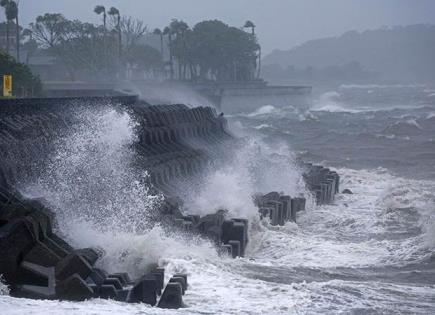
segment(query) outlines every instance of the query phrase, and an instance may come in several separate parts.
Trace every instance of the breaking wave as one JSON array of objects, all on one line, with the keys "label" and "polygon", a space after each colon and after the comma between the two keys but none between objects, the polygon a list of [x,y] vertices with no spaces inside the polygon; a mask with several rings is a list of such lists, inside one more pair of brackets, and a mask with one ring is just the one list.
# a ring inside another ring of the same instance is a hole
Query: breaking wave
[{"label": "breaking wave", "polygon": [[279,112],[279,109],[278,109],[272,105],[266,105],[259,108],[246,116],[250,117],[254,117],[258,116],[267,115],[273,114]]},{"label": "breaking wave", "polygon": [[397,135],[414,135],[420,133],[422,129],[421,127],[415,119],[406,119],[408,120],[400,121],[396,122],[391,125],[387,126],[383,131],[383,133],[385,133]]},{"label": "breaking wave", "polygon": [[339,89],[389,89],[396,88],[394,89],[407,88],[425,88],[426,86],[427,85],[419,84],[383,84],[385,85],[379,84],[342,84],[344,85],[340,85]]},{"label": "breaking wave", "polygon": [[342,112],[357,113],[363,111],[363,110],[354,109],[346,107],[341,101],[341,96],[338,92],[334,91],[330,91],[321,95],[314,103],[314,104],[310,110],[313,111],[322,111],[334,113],[337,112]]},{"label": "breaking wave", "polygon": [[238,148],[232,150],[223,164],[214,166],[205,171],[203,179],[196,185],[192,185],[187,189],[187,193],[184,197],[186,208],[193,213],[203,214],[209,214],[221,209],[228,210],[231,217],[245,217],[252,220],[258,216],[258,211],[253,202],[253,196],[258,193],[267,193],[271,191],[284,192],[293,196],[306,193],[302,180],[301,171],[297,169],[293,154],[285,143],[267,144],[258,138],[250,138],[242,142]]}]

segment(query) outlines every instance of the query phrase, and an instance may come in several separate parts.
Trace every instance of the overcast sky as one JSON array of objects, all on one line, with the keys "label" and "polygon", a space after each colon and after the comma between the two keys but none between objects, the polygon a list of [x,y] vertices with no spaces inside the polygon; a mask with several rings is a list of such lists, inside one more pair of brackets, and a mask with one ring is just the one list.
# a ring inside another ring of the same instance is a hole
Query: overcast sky
[{"label": "overcast sky", "polygon": [[218,19],[235,26],[241,26],[248,19],[253,21],[257,26],[257,33],[264,52],[269,52],[275,49],[289,49],[310,39],[339,35],[349,30],[361,30],[377,28],[386,25],[406,25],[418,23],[430,23],[435,24],[435,0],[153,0],[20,0],[20,7],[21,23],[26,24],[34,20],[36,16],[48,12],[61,12],[69,19],[78,18],[82,20],[96,23],[100,23],[100,18],[93,13],[94,6],[98,4],[117,7],[125,15],[129,15],[144,20],[151,30],[157,27],[164,27],[173,18],[182,19],[190,25],[205,19]]}]

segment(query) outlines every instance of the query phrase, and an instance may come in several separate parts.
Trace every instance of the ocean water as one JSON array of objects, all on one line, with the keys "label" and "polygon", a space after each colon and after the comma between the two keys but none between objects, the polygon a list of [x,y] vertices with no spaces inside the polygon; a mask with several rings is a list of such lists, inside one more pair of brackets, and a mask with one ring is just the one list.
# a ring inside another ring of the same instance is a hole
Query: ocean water
[{"label": "ocean water", "polygon": [[[195,212],[207,213],[225,207],[234,215],[242,215],[251,218],[249,249],[245,258],[233,259],[218,256],[212,244],[206,240],[170,233],[158,225],[146,224],[152,221],[152,209],[159,201],[159,196],[150,195],[143,178],[147,176],[134,168],[134,153],[128,151],[135,139],[134,122],[127,114],[107,110],[97,113],[85,113],[84,125],[60,141],[51,166],[39,179],[23,188],[29,194],[42,194],[58,212],[67,238],[76,246],[98,246],[106,253],[99,264],[111,271],[127,270],[137,276],[150,263],[157,261],[166,268],[167,273],[184,272],[188,274],[189,289],[184,297],[186,308],[173,311],[97,299],[80,303],[18,299],[8,296],[7,288],[0,284],[0,314],[316,314],[435,314],[435,91],[431,87],[415,85],[391,86],[361,86],[347,85],[313,97],[311,108],[302,108],[295,103],[281,108],[269,103],[257,110],[229,117],[231,129],[239,136],[248,139],[233,152],[233,158],[225,164],[208,171],[199,187],[187,186],[186,207]],[[337,170],[342,177],[341,188],[353,190],[351,195],[339,194],[333,205],[317,206],[309,199],[306,211],[300,213],[296,223],[288,223],[283,227],[275,227],[257,220],[250,198],[253,193],[277,190],[294,195],[306,193],[300,184],[300,172],[294,161],[299,156],[306,160],[321,163]],[[80,185],[75,185],[68,179],[83,167],[88,171],[81,174]],[[100,204],[104,197],[108,199],[97,212],[90,205]],[[71,210],[74,205],[76,220],[71,220]],[[125,205],[121,216],[116,215],[121,205]],[[102,210],[110,215],[101,217]],[[94,199],[98,191],[102,196]]]}]

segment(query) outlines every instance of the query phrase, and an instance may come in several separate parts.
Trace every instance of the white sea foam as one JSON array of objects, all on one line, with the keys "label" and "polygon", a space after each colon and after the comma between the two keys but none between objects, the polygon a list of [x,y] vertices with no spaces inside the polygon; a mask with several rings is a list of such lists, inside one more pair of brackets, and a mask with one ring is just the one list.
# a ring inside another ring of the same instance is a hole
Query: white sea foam
[{"label": "white sea foam", "polygon": [[247,116],[252,118],[253,117],[259,116],[268,115],[279,112],[279,109],[278,109],[272,105],[266,105],[259,108],[253,112],[247,115]]},{"label": "white sea foam", "polygon": [[409,88],[422,88],[426,87],[426,85],[418,84],[390,84],[392,85],[384,84],[386,85],[378,84],[342,84],[344,85],[340,85],[339,89],[391,89],[396,88],[394,89]]},{"label": "white sea foam", "polygon": [[312,111],[316,111],[337,112],[341,112],[358,113],[364,111],[359,109],[351,108],[346,107],[340,100],[341,96],[337,91],[328,91],[330,92],[323,93],[318,99],[314,101],[314,105],[309,109]]},{"label": "white sea foam", "polygon": [[319,119],[313,113],[308,110],[305,111],[301,113],[298,113],[299,122],[300,121],[316,121]]},{"label": "white sea foam", "polygon": [[[42,172],[35,182],[29,184],[23,191],[31,197],[44,197],[56,214],[58,229],[75,248],[94,246],[102,248],[106,253],[101,262],[109,270],[126,270],[136,276],[144,272],[145,266],[158,260],[160,250],[157,245],[170,237],[153,227],[154,219],[158,213],[156,209],[161,201],[162,196],[150,194],[147,182],[147,174],[144,170],[136,169],[133,165],[135,154],[132,147],[136,140],[134,120],[126,113],[109,108],[94,109],[86,108],[75,113],[75,118],[78,122],[65,136],[58,140],[48,168]],[[165,244],[164,248],[172,248]]]},{"label": "white sea foam", "polygon": [[423,129],[421,127],[415,119],[408,119],[403,123],[405,123],[409,125],[414,126],[419,129]]},{"label": "white sea foam", "polygon": [[293,156],[287,145],[280,143],[274,145],[264,143],[260,138],[251,138],[232,151],[223,165],[216,165],[206,171],[204,178],[199,185],[190,187],[185,197],[186,201],[185,206],[191,213],[206,214],[213,213],[220,209],[228,210],[232,216],[240,216],[250,218],[256,217],[258,213],[252,201],[253,195],[260,192],[265,193],[272,191],[284,192],[293,196],[305,192],[300,171],[296,167]]},{"label": "white sea foam", "polygon": [[[188,308],[171,311],[171,314],[265,314],[322,314],[330,312],[332,306],[335,312],[342,313],[400,310],[409,313],[431,313],[435,308],[433,300],[434,289],[430,286],[416,286],[412,284],[364,280],[331,279],[309,281],[293,280],[307,277],[318,272],[327,276],[339,272],[340,268],[354,268],[357,276],[360,268],[369,267],[398,266],[423,260],[431,255],[435,245],[430,243],[431,226],[426,226],[422,234],[413,235],[405,239],[388,238],[390,224],[424,224],[433,209],[435,183],[428,181],[413,181],[390,175],[387,170],[361,171],[346,169],[339,169],[342,179],[341,187],[352,189],[354,195],[339,195],[334,205],[318,207],[310,205],[308,211],[298,214],[298,224],[290,223],[283,227],[272,227],[265,223],[254,223],[247,258],[241,259],[219,258],[207,242],[194,245],[188,243],[184,244],[182,238],[167,238],[157,229],[139,241],[134,238],[128,238],[132,244],[126,248],[136,251],[137,255],[160,257],[159,261],[169,275],[178,272],[187,272],[189,279],[189,289],[183,298]],[[35,301],[4,296],[0,298],[2,314],[20,314],[24,312],[38,314],[167,314],[167,311],[142,305],[128,305],[114,301],[94,300],[81,303],[50,301]],[[415,208],[420,218],[414,223],[402,216],[407,215],[406,208]],[[114,243],[110,253],[115,256],[126,244]],[[149,250],[150,246],[160,249],[161,255]],[[119,269],[103,261],[104,266],[111,266],[112,270]],[[406,302],[402,297],[407,295]],[[411,226],[403,225],[404,229]],[[351,277],[353,273],[344,276]]]},{"label": "white sea foam", "polygon": [[4,283],[2,275],[0,273],[0,296],[4,295],[8,295],[9,293],[9,289],[7,285],[5,284]]},{"label": "white sea foam", "polygon": [[[301,215],[298,220],[298,228],[289,230],[284,228],[263,231],[262,243],[257,245],[257,251],[251,255],[259,262],[274,265],[286,265],[317,268],[338,267],[347,267],[351,268],[367,266],[382,266],[387,263],[400,265],[425,259],[430,253],[425,249],[434,232],[434,226],[424,222],[433,222],[433,218],[435,206],[432,191],[435,187],[435,183],[407,180],[390,175],[383,170],[375,171],[357,171],[340,168],[339,172],[342,176],[342,187],[352,189],[354,195],[338,195],[335,205],[315,207]],[[404,239],[389,238],[389,228],[390,224],[404,233],[413,228],[424,227],[424,233]],[[408,225],[402,216],[410,215],[407,211],[414,211],[418,216],[414,227]],[[416,209],[402,212],[403,208]]]},{"label": "white sea foam", "polygon": [[103,230],[133,231],[144,227],[148,218],[153,217],[153,210],[161,200],[161,196],[154,196],[149,193],[149,188],[146,183],[147,173],[143,170],[137,170],[133,167],[134,157],[132,146],[137,139],[134,131],[135,123],[127,113],[121,113],[109,108],[104,109],[85,109],[76,113],[79,123],[64,137],[58,140],[48,169],[42,172],[36,182],[25,189],[32,194],[41,194],[56,210],[58,220],[63,230],[75,220],[83,220],[89,222]]},{"label": "white sea foam", "polygon": [[271,128],[272,126],[268,124],[263,124],[253,127],[258,130],[263,129]]}]

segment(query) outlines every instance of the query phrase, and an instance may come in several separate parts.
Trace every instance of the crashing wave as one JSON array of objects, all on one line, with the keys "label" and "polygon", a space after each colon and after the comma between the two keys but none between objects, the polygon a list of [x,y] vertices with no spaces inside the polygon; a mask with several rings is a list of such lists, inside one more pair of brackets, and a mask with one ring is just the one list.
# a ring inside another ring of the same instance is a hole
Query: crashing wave
[{"label": "crashing wave", "polygon": [[268,124],[262,124],[257,126],[256,126],[253,128],[258,130],[262,129],[272,128],[272,126]]},{"label": "crashing wave", "polygon": [[364,110],[355,109],[346,107],[341,101],[341,95],[336,91],[330,91],[323,94],[314,102],[314,106],[309,110],[314,111],[321,111],[334,113],[337,112],[341,112],[358,113],[364,111]]},{"label": "crashing wave", "polygon": [[422,129],[421,127],[415,119],[408,119],[404,121],[399,121],[392,124],[386,127],[382,132],[385,134],[390,134],[406,136],[412,135],[416,135],[421,133]]},{"label": "crashing wave", "polygon": [[259,108],[253,112],[247,115],[248,117],[252,117],[264,115],[269,115],[275,113],[277,113],[279,110],[275,107],[272,105],[266,105]]}]

